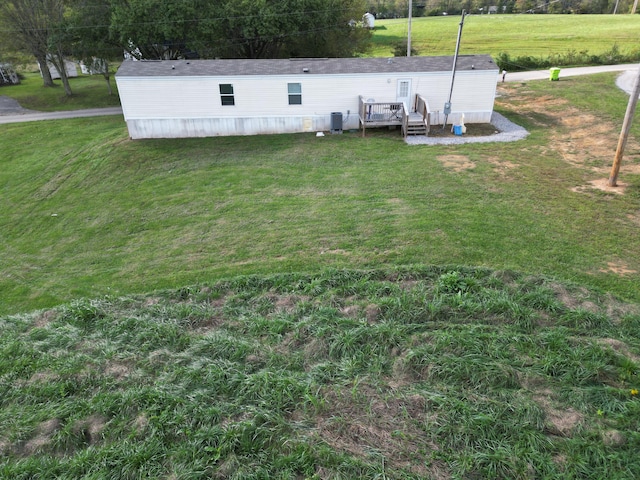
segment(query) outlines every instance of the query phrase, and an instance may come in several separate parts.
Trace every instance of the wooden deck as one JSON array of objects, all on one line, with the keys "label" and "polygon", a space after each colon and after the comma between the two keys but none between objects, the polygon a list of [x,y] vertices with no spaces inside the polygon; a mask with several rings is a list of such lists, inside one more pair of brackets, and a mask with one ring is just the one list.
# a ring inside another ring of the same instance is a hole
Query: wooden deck
[{"label": "wooden deck", "polygon": [[402,127],[402,133],[405,138],[408,135],[427,135],[429,130],[429,111],[428,104],[424,98],[417,94],[410,112],[404,103],[392,102],[377,102],[364,100],[364,97],[360,96],[359,118],[363,137],[365,136],[366,128],[372,128],[397,125]]}]

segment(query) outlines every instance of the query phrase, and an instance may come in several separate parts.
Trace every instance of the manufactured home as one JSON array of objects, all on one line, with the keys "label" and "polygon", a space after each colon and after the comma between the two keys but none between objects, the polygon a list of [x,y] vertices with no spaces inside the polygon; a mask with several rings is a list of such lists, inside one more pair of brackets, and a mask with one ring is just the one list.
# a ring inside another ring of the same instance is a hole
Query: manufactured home
[{"label": "manufactured home", "polygon": [[464,123],[489,123],[494,105],[498,68],[489,55],[462,55],[457,58],[454,76],[453,57],[334,58],[324,59],[272,59],[124,61],[115,75],[124,115],[131,138],[172,138],[330,131],[336,134],[344,129],[362,129],[363,135],[367,128],[398,125],[403,134],[426,134],[430,124],[456,123],[464,114]]}]

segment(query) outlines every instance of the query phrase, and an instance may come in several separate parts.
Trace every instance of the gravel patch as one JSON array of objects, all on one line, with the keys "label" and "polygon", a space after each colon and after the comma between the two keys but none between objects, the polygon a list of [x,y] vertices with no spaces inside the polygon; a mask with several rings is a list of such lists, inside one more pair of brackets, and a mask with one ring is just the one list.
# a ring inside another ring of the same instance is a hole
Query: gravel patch
[{"label": "gravel patch", "polygon": [[492,112],[491,123],[499,133],[493,135],[474,137],[464,135],[444,138],[440,137],[416,136],[406,136],[406,143],[410,145],[453,145],[473,143],[508,142],[518,141],[529,135],[529,132],[522,127],[512,122],[497,112]]}]

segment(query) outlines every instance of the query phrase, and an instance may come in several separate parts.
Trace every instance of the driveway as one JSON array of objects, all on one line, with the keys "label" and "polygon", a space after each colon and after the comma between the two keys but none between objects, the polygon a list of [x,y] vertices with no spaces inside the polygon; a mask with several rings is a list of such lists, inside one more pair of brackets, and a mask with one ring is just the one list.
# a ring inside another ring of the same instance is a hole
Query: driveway
[{"label": "driveway", "polygon": [[66,111],[52,112],[42,112],[30,110],[21,107],[17,101],[7,96],[0,96],[0,124],[27,122],[34,121],[54,119],[62,119],[99,116],[108,115],[122,115],[122,107],[117,107]]}]

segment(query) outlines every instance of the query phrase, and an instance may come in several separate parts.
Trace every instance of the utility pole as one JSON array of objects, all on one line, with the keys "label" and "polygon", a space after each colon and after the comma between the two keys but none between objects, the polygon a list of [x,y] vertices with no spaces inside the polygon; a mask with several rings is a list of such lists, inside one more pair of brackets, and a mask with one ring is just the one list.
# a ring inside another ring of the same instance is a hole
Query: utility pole
[{"label": "utility pole", "polygon": [[449,115],[451,111],[451,102],[454,85],[457,61],[459,50],[462,31],[464,24],[464,20],[466,15],[466,11],[462,10],[461,20],[459,26],[458,34],[453,62],[449,95],[448,100],[445,104],[444,108],[444,112],[445,118],[444,117],[443,131],[446,127],[447,121]]},{"label": "utility pole", "polygon": [[412,13],[412,0],[409,0],[408,23],[408,29],[407,50],[407,57],[411,57],[411,35]]},{"label": "utility pole", "polygon": [[608,182],[608,186],[613,187],[617,187],[617,179],[620,168],[621,161],[623,156],[625,147],[627,142],[633,118],[640,93],[640,67],[639,65],[638,72],[632,92],[630,97],[625,116],[612,168]]}]

